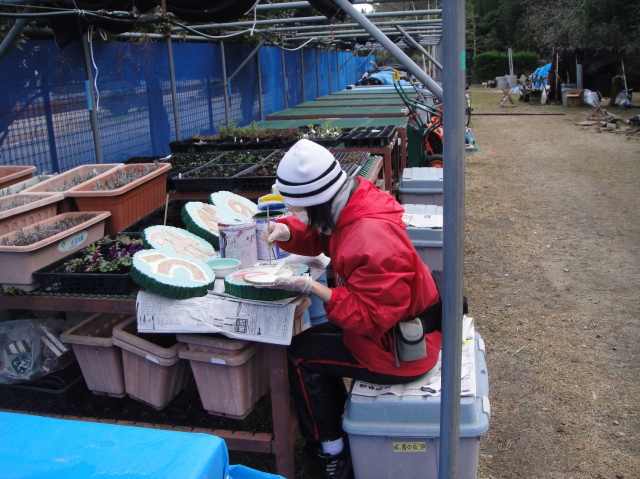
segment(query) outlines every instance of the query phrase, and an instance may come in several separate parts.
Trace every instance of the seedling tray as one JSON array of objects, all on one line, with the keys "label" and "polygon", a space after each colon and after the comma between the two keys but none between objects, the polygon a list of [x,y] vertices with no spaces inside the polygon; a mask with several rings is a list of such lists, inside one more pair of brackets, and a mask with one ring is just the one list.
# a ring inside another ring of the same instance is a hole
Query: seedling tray
[{"label": "seedling tray", "polygon": [[352,130],[349,134],[345,135],[343,139],[345,147],[350,148],[372,148],[383,147],[388,145],[395,132],[395,126],[388,126],[384,127],[379,127],[357,128]]},{"label": "seedling tray", "polygon": [[[144,229],[151,226],[155,226],[164,224],[165,209],[165,205],[163,205],[136,222],[120,231],[119,234],[122,234],[135,237],[139,237]],[[182,209],[185,204],[192,201],[203,201],[200,199],[176,199],[168,201],[167,221],[165,225],[185,229],[187,228],[182,219],[181,214]]]},{"label": "seedling tray", "polygon": [[260,163],[264,159],[274,153],[274,150],[259,150],[257,151],[232,151],[223,153],[213,161],[206,164],[187,173],[180,178],[173,178],[177,191],[184,192],[192,192],[201,191],[212,192],[226,190],[230,191],[236,188],[237,183],[236,179],[239,175]]},{"label": "seedling tray", "polygon": [[356,175],[360,169],[366,162],[370,155],[370,152],[360,151],[356,151],[352,152],[342,152],[334,153],[334,156],[344,171],[347,173],[348,177],[352,177]]},{"label": "seedling tray", "polygon": [[72,392],[79,386],[83,384],[83,377],[81,371],[77,362],[74,363],[59,371],[50,374],[35,381],[19,384],[0,384],[0,397],[12,398],[66,407]]},{"label": "seedling tray", "polygon": [[240,174],[236,179],[237,183],[235,188],[245,191],[266,191],[271,189],[276,180],[276,174],[278,165],[286,151],[282,150],[277,150],[267,157],[254,167]]},{"label": "seedling tray", "polygon": [[[88,248],[84,248],[34,272],[33,276],[40,282],[42,291],[53,293],[88,294],[129,295],[138,285],[130,278],[130,267],[127,267],[125,273],[82,272],[78,273],[56,272],[55,270],[69,260],[80,257],[87,252]],[[115,239],[117,235],[113,235],[109,238]]]}]

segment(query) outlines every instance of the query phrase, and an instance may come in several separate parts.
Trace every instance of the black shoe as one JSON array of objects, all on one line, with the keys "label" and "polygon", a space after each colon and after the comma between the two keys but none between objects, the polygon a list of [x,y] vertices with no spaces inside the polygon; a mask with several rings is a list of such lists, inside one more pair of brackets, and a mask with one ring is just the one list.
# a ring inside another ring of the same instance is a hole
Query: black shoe
[{"label": "black shoe", "polygon": [[347,442],[346,441],[342,452],[336,455],[331,455],[320,452],[317,454],[324,463],[324,472],[321,474],[320,479],[347,479],[351,477],[352,467],[351,457]]}]

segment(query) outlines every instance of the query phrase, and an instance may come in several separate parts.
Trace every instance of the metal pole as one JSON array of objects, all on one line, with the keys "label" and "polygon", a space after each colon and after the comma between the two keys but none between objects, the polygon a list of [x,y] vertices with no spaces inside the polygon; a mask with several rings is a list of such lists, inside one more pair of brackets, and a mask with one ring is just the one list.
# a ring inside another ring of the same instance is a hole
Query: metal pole
[{"label": "metal pole", "polygon": [[221,56],[222,69],[223,79],[223,84],[224,96],[225,110],[226,124],[229,125],[230,123],[230,93],[228,89],[227,76],[226,66],[225,49],[224,42],[220,40]]},{"label": "metal pole", "polygon": [[85,61],[86,79],[86,84],[88,99],[88,107],[90,114],[90,120],[92,131],[96,161],[96,163],[101,164],[103,162],[99,132],[95,98],[90,56],[88,40],[88,33],[83,33],[83,44]]},{"label": "metal pole", "polygon": [[176,140],[179,141],[181,140],[181,135],[180,120],[178,106],[178,102],[176,85],[174,64],[172,48],[172,42],[171,37],[169,34],[167,37],[167,43],[169,64],[171,89],[173,112],[176,135]]},{"label": "metal pole", "polygon": [[[29,20],[26,18],[21,18],[17,20],[0,45],[0,58],[1,60],[11,47],[22,31],[28,23]],[[25,9],[25,13],[30,12],[32,9]]]},{"label": "metal pole", "polygon": [[440,70],[442,70],[442,65],[434,58],[417,42],[404,30],[398,25],[395,25],[396,29],[404,36],[406,42],[416,48],[425,56]]},{"label": "metal pole", "polygon": [[[403,65],[407,68],[408,72],[412,74],[428,88],[438,99],[443,100],[443,93],[442,88],[417,65],[396,45],[385,35],[376,28],[357,8],[350,4],[348,0],[333,0],[333,2],[341,8],[363,28]],[[416,12],[411,12],[412,16]]]},{"label": "metal pole", "polygon": [[234,72],[227,80],[230,84],[230,82],[246,65],[258,52],[262,46],[266,43],[267,39],[262,39],[258,45],[256,47],[247,57]]},{"label": "metal pole", "polygon": [[286,63],[284,50],[281,49],[282,73],[283,71],[283,83],[284,99],[285,109],[289,108],[288,107],[288,83],[286,75]]},{"label": "metal pole", "polygon": [[[316,58],[312,64],[316,64],[316,69],[315,67],[316,73],[316,78],[317,94],[316,98],[320,97],[320,85],[319,70],[317,62],[321,56],[322,55],[318,56],[318,48],[315,49],[315,54]],[[323,51],[323,55],[325,52],[327,51]]]},{"label": "metal pole", "polygon": [[339,55],[340,53],[338,49],[336,49],[336,64],[337,84],[337,90],[335,91],[340,91],[340,68],[339,63],[340,65]]},{"label": "metal pole", "polygon": [[328,66],[327,70],[328,74],[328,78],[329,94],[333,93],[332,92],[331,72],[330,61],[330,54],[331,52],[329,50],[327,65]]},{"label": "metal pole", "polygon": [[304,71],[304,50],[302,47],[300,50],[300,69],[301,73],[300,77],[301,93],[302,102],[305,102],[305,92]]},{"label": "metal pole", "polygon": [[464,271],[464,216],[465,194],[465,56],[465,0],[443,2],[443,57],[447,62],[447,68],[441,72],[444,89],[444,117],[448,136],[444,144],[444,156],[446,164],[444,172],[444,226],[443,230],[444,250],[443,268],[444,272],[442,350],[442,387],[440,429],[439,479],[457,479],[460,419],[461,361],[462,306]]},{"label": "metal pole", "polygon": [[258,91],[259,107],[261,121],[264,121],[265,118],[264,113],[263,94],[262,89],[261,66],[259,53],[256,58],[257,58],[257,67],[258,81],[258,85],[259,93]]},{"label": "metal pole", "polygon": [[[181,141],[181,132],[179,115],[177,93],[175,75],[174,63],[172,47],[171,30],[167,23],[166,39],[168,55],[170,78],[171,91],[173,111],[175,129],[176,133],[176,140]],[[162,15],[166,20],[167,12],[167,0],[162,0],[161,4],[162,8]]]}]

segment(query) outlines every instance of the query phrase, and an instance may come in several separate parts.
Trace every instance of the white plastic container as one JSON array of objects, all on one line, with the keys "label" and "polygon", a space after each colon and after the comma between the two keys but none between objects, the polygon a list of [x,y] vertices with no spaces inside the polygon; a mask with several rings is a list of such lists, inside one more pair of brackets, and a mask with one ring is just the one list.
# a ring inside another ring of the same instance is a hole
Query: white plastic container
[{"label": "white plastic container", "polygon": [[[431,270],[443,270],[443,230],[440,228],[419,228],[408,226],[406,231],[421,259]],[[410,214],[437,215],[443,215],[443,207],[435,205],[409,204],[404,204],[405,213]]]},{"label": "white plastic container", "polygon": [[[440,443],[440,409],[441,397],[430,397],[412,396],[400,397],[387,393],[376,398],[350,395],[343,418],[343,429],[348,434],[354,470],[356,479],[438,479],[438,459]],[[475,397],[462,397],[460,401],[460,435],[458,463],[458,479],[477,479],[480,438],[488,431],[490,414],[488,374],[484,354],[484,343],[477,333],[474,341],[476,368],[476,384],[477,392]]]},{"label": "white plastic container", "polygon": [[400,194],[401,204],[425,204],[443,206],[443,168],[415,167],[404,169],[398,190]]}]

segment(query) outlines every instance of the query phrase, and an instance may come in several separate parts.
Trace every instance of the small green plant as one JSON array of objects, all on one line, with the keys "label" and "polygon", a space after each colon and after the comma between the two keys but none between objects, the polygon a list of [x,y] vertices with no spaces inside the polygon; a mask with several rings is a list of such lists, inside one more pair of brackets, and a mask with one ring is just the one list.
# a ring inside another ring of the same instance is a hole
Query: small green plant
[{"label": "small green plant", "polygon": [[37,196],[31,196],[27,197],[22,197],[14,198],[12,201],[4,203],[0,202],[0,212],[6,211],[15,208],[37,201],[43,198]]},{"label": "small green plant", "polygon": [[69,180],[64,179],[62,185],[58,186],[53,184],[47,188],[46,192],[62,192],[66,191],[99,175],[98,170],[94,169],[85,175],[77,175],[73,177]]},{"label": "small green plant", "polygon": [[69,217],[61,219],[47,225],[38,224],[27,230],[20,229],[15,236],[5,237],[0,241],[0,245],[5,246],[27,246],[38,242],[65,231],[78,225],[95,217],[96,215],[92,213],[86,213],[75,217]]},{"label": "small green plant", "polygon": [[88,247],[80,252],[78,256],[69,260],[54,270],[54,272],[76,273],[89,272],[114,273],[122,273],[127,272],[132,263],[133,255],[138,251],[143,250],[142,239],[133,239],[125,235],[115,237],[115,239],[107,237],[92,244]]},{"label": "small green plant", "polygon": [[300,133],[300,138],[313,140],[316,139],[331,139],[338,138],[342,133],[341,127],[331,127],[329,123],[327,122],[324,127],[317,127],[313,124],[307,125],[308,131]]},{"label": "small green plant", "polygon": [[95,181],[93,191],[107,191],[121,188],[132,182],[145,176],[158,169],[160,166],[157,162],[153,165],[150,165],[139,168],[135,168],[134,165],[120,169],[113,175],[107,178],[104,182],[100,181]]}]

